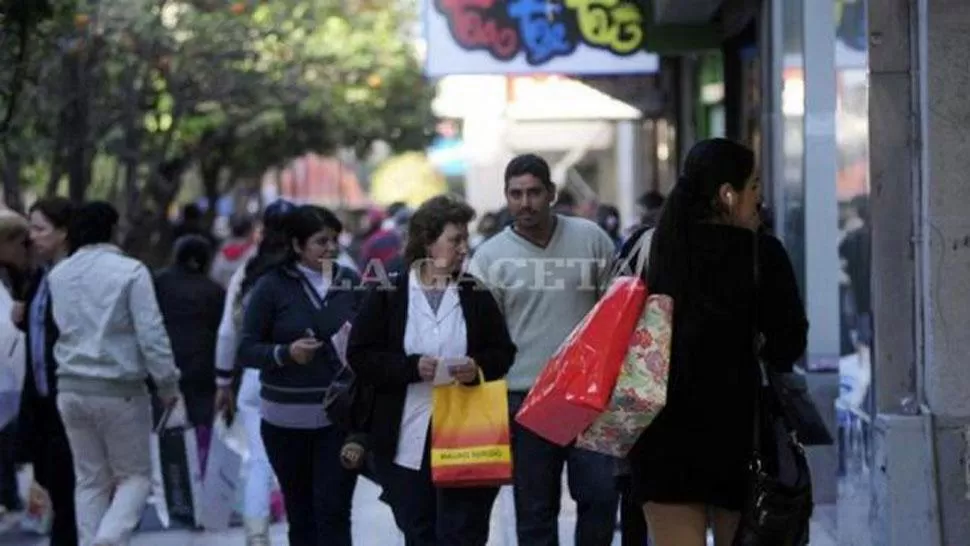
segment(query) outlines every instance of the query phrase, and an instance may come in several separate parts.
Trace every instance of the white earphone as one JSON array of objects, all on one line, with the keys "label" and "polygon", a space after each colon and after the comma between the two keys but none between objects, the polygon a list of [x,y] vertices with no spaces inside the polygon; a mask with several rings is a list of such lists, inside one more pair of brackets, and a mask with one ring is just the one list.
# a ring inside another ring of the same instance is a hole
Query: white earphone
[{"label": "white earphone", "polygon": [[734,203],[734,196],[733,192],[728,192],[726,195],[727,200],[728,204],[729,207],[733,207]]}]

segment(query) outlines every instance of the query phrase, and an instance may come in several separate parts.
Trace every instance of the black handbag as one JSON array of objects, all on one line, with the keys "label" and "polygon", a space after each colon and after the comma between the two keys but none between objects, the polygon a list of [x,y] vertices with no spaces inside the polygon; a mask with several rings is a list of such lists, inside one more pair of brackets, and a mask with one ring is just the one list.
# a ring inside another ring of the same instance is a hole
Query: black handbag
[{"label": "black handbag", "polygon": [[781,410],[779,400],[763,365],[759,363],[762,380],[759,387],[754,418],[753,447],[749,468],[748,489],[740,523],[733,542],[733,546],[808,546],[809,526],[814,507],[810,472],[804,450]]},{"label": "black handbag", "polygon": [[785,374],[777,373],[770,373],[770,382],[781,411],[802,444],[806,446],[833,445],[834,440],[809,393],[804,374],[794,372]]},{"label": "black handbag", "polygon": [[324,399],[324,409],[330,422],[345,432],[361,432],[366,430],[374,401],[376,392],[372,386],[358,380],[352,370],[348,367],[343,367],[328,387]]},{"label": "black handbag", "polygon": [[[335,373],[325,392],[323,404],[324,411],[330,423],[347,432],[357,431],[361,425],[361,415],[372,402],[373,398],[373,389],[361,386],[354,372],[348,365],[341,363],[340,367]],[[319,310],[324,308],[323,300],[305,276],[297,272],[304,290]],[[328,339],[324,346],[330,350],[335,350]],[[334,360],[341,362],[340,358],[335,356]]]},{"label": "black handbag", "polygon": [[[765,338],[756,330],[753,334],[753,355],[757,356],[758,383],[753,415],[752,447],[746,495],[738,528],[732,546],[807,546],[809,541],[809,526],[814,507],[810,472],[803,446],[799,443],[797,434],[786,417],[776,382],[759,356]],[[755,252],[754,269],[755,286],[757,290],[759,276],[758,258]]]}]

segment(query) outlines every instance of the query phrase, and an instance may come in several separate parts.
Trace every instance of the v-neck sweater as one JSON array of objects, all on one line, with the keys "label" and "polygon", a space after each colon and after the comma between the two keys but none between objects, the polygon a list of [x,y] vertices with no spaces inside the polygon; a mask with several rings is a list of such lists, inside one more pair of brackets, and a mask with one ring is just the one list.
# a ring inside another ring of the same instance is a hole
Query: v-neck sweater
[{"label": "v-neck sweater", "polygon": [[545,246],[538,245],[518,233],[510,226],[481,245],[476,251],[470,263],[470,272],[484,282],[490,289],[504,315],[512,339],[518,349],[515,362],[508,376],[510,391],[527,392],[551,357],[575,327],[595,305],[604,289],[612,266],[615,245],[606,233],[595,223],[581,218],[558,216],[552,235]]}]

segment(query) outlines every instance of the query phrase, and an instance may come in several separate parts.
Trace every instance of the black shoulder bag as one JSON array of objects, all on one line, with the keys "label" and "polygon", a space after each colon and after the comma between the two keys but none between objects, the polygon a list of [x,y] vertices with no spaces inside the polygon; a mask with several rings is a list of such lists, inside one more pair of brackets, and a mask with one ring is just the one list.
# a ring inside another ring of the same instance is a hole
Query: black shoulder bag
[{"label": "black shoulder bag", "polygon": [[[339,356],[335,355],[337,361],[341,363],[326,390],[323,403],[323,408],[329,421],[334,425],[347,432],[359,432],[365,420],[365,414],[369,413],[369,409],[373,399],[373,389],[361,385],[354,372]],[[325,307],[319,294],[311,284],[302,274],[298,273],[304,290],[313,301],[315,307],[322,311]],[[331,340],[323,340],[330,349],[335,352]]]},{"label": "black shoulder bag", "polygon": [[[813,509],[811,477],[804,449],[798,441],[797,436],[783,414],[776,390],[771,386],[772,380],[760,358],[758,358],[759,382],[755,404],[751,459],[749,467],[748,488],[739,526],[732,546],[808,546],[809,527]],[[753,341],[755,356],[760,355],[761,337],[756,331]],[[759,275],[756,239],[755,246],[755,287],[757,288]]]}]

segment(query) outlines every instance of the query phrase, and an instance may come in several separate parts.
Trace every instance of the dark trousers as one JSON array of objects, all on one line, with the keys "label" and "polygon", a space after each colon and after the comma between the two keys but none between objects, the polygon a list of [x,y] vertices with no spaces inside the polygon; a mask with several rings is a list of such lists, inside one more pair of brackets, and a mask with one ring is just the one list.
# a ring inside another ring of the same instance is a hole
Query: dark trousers
[{"label": "dark trousers", "polygon": [[78,542],[75,509],[75,478],[72,452],[62,423],[52,397],[37,400],[32,406],[34,429],[31,440],[31,457],[34,467],[34,473],[36,482],[46,489],[50,497],[54,514],[50,538],[50,546],[76,546]]},{"label": "dark trousers", "polygon": [[287,512],[289,545],[294,546],[351,546],[351,506],[357,475],[344,469],[340,463],[339,454],[345,434],[333,426],[320,429],[291,429],[278,427],[262,421],[261,433],[271,465],[280,483]]},{"label": "dark trousers", "polygon": [[18,490],[17,473],[17,448],[18,434],[16,420],[0,430],[0,504],[12,511],[20,511],[23,506]]},{"label": "dark trousers", "polygon": [[564,447],[551,443],[516,423],[514,417],[525,398],[525,393],[510,393],[509,407],[513,417],[511,421],[515,500],[518,543],[531,546],[558,546],[558,518],[561,506],[561,488],[563,467],[566,466],[570,494],[577,503],[577,521],[574,540],[576,546],[608,546],[612,543],[616,528],[616,517],[618,506],[618,495],[614,483],[614,458],[571,446]]},{"label": "dark trousers", "polygon": [[642,505],[631,494],[628,475],[617,479],[617,487],[621,494],[620,513],[622,546],[647,546],[648,542],[647,527]]},{"label": "dark trousers", "polygon": [[396,465],[388,458],[380,457],[377,462],[378,474],[384,488],[384,497],[392,509],[398,528],[404,533],[407,546],[485,546],[488,540],[491,511],[498,492],[498,487],[446,488],[436,489],[432,482],[429,462],[430,456],[427,449],[420,470],[416,471]]}]

